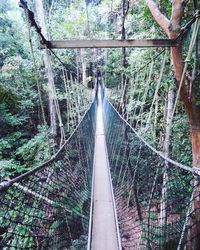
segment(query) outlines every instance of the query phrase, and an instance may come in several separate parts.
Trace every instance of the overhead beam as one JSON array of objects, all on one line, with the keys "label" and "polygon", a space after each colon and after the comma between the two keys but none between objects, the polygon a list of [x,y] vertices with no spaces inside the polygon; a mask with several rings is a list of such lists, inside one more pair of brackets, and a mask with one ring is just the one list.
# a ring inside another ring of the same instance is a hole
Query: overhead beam
[{"label": "overhead beam", "polygon": [[[112,48],[131,47],[143,48],[146,47],[174,47],[178,46],[178,44],[175,40],[169,39],[135,39],[131,40],[56,40],[48,41],[48,47],[52,49],[65,49],[86,48]],[[40,48],[43,49],[46,47],[45,44],[40,43]]]}]

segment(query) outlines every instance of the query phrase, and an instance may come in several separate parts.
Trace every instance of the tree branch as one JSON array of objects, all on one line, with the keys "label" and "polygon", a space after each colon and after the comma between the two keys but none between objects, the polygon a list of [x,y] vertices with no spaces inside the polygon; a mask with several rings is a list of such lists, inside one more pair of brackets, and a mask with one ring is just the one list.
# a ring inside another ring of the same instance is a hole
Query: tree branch
[{"label": "tree branch", "polygon": [[187,1],[177,0],[173,0],[172,3],[172,12],[170,21],[169,30],[171,34],[170,33],[170,38],[176,38],[178,33],[180,32],[182,18],[183,16],[185,7],[187,3]]},{"label": "tree branch", "polygon": [[146,3],[148,7],[151,12],[152,15],[157,23],[158,23],[168,36],[169,36],[169,27],[170,23],[169,19],[162,14],[157,5],[153,0],[146,0]]}]

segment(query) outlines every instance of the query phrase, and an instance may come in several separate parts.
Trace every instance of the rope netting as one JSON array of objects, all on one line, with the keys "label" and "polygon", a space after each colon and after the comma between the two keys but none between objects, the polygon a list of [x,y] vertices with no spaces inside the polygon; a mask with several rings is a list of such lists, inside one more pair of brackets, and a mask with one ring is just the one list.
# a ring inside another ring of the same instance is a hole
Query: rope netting
[{"label": "rope netting", "polygon": [[[196,170],[180,164],[166,158],[159,152],[154,149],[142,139],[132,127],[122,118],[109,101],[105,97],[104,102],[104,120],[109,159],[119,225],[123,249],[182,249],[186,246],[194,245],[200,236],[199,227],[199,221],[200,208],[198,204],[199,194],[199,176]],[[192,250],[197,248],[188,248]]]},{"label": "rope netting", "polygon": [[40,166],[12,180],[1,180],[0,187],[0,249],[81,249],[86,247],[88,231],[91,193],[91,187],[95,132],[96,101],[94,101],[77,128],[71,136],[52,159]]}]

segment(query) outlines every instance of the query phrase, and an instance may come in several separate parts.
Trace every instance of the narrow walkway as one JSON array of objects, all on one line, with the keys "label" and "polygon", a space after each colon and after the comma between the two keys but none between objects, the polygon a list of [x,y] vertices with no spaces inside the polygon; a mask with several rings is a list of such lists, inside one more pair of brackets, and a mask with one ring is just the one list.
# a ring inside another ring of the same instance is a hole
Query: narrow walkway
[{"label": "narrow walkway", "polygon": [[107,152],[104,132],[102,108],[102,103],[99,89],[98,94],[97,122],[96,131],[95,153],[94,158],[94,185],[93,208],[93,218],[92,237],[91,250],[118,250],[117,232],[115,220],[114,209],[112,197],[111,184],[109,172],[109,165],[107,157]]}]

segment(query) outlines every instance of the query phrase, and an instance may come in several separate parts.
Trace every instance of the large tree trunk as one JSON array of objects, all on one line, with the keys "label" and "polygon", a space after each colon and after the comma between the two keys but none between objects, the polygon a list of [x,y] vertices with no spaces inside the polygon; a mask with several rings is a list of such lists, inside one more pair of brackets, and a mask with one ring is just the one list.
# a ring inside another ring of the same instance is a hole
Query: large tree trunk
[{"label": "large tree trunk", "polygon": [[[182,88],[180,94],[186,110],[189,120],[191,137],[192,145],[193,167],[197,167],[200,168],[200,108],[196,106],[196,102],[195,98],[190,96],[189,90],[185,83]],[[192,227],[188,235],[188,239],[187,250],[195,250],[200,249],[200,207],[199,194],[200,190],[199,183],[195,181],[194,197],[195,199],[193,204],[194,208],[191,221]],[[174,67],[175,74],[177,82],[177,86],[179,86],[183,70],[183,65],[182,61],[181,48],[171,48],[171,56]],[[177,37],[176,33],[172,31],[168,37],[173,39]],[[187,81],[185,78],[185,82]]]},{"label": "large tree trunk", "polygon": [[[50,58],[47,50],[44,50],[43,53],[43,58],[46,71],[46,73],[48,81],[48,87],[49,99],[50,119],[51,135],[52,133],[53,140],[55,140],[56,136],[56,113],[55,98],[53,88],[54,90],[54,78],[52,69],[51,64]],[[35,0],[35,6],[39,24],[41,28],[41,32],[48,41],[48,37],[45,22],[44,10],[43,5],[43,1],[41,0]]]},{"label": "large tree trunk", "polygon": [[[191,98],[189,94],[189,89],[184,83],[181,89],[180,95],[185,107],[185,109],[187,113],[190,125],[191,131],[192,146],[193,160],[193,166],[196,167],[200,167],[200,108],[196,106],[196,101],[194,97]],[[181,80],[183,69],[183,62],[181,50],[181,47],[171,48],[171,58],[174,68],[174,70],[177,82],[178,87]],[[174,39],[178,36],[180,30],[179,30],[175,32],[172,27],[172,24],[169,28],[171,29],[170,33],[168,34],[169,38]],[[178,21],[173,25],[177,25]],[[185,83],[186,83],[187,80],[185,78]],[[179,7],[180,9],[180,5],[175,8]],[[177,19],[181,19],[179,18],[177,17]],[[180,15],[182,12],[181,10]]]},{"label": "large tree trunk", "polygon": [[[191,130],[192,150],[193,162],[193,166],[200,168],[200,107],[196,105],[196,101],[195,94],[189,91],[187,83],[187,79],[185,78],[180,92],[181,98],[184,104],[186,112],[188,116],[189,121]],[[172,0],[172,13],[170,21],[161,13],[156,4],[153,0],[145,0],[154,18],[157,22],[162,28],[168,36],[169,38],[174,39],[179,35],[181,22],[183,15],[185,7],[188,1],[186,0]],[[194,191],[194,198],[196,196],[194,203],[194,213],[192,217],[193,226],[189,236],[193,239],[189,245],[188,244],[188,249],[200,249],[200,202],[197,194],[199,193],[199,186],[197,186]],[[183,69],[183,60],[182,55],[181,46],[175,48],[171,48],[171,59],[174,69],[177,85],[178,87],[181,80]]]},{"label": "large tree trunk", "polygon": [[[200,108],[196,106],[196,101],[194,98],[190,99],[188,88],[186,84],[183,84],[180,94],[186,110],[189,120],[191,128],[192,147],[193,157],[193,166],[200,167]],[[173,0],[173,6],[171,20],[169,21],[158,9],[157,5],[151,0],[145,0],[153,16],[167,34],[169,38],[174,39],[179,35],[180,31],[180,26],[186,1],[178,0]],[[175,75],[177,82],[178,87],[182,76],[183,68],[183,63],[181,47],[180,45],[179,47],[171,48],[171,59],[174,69]]]}]

